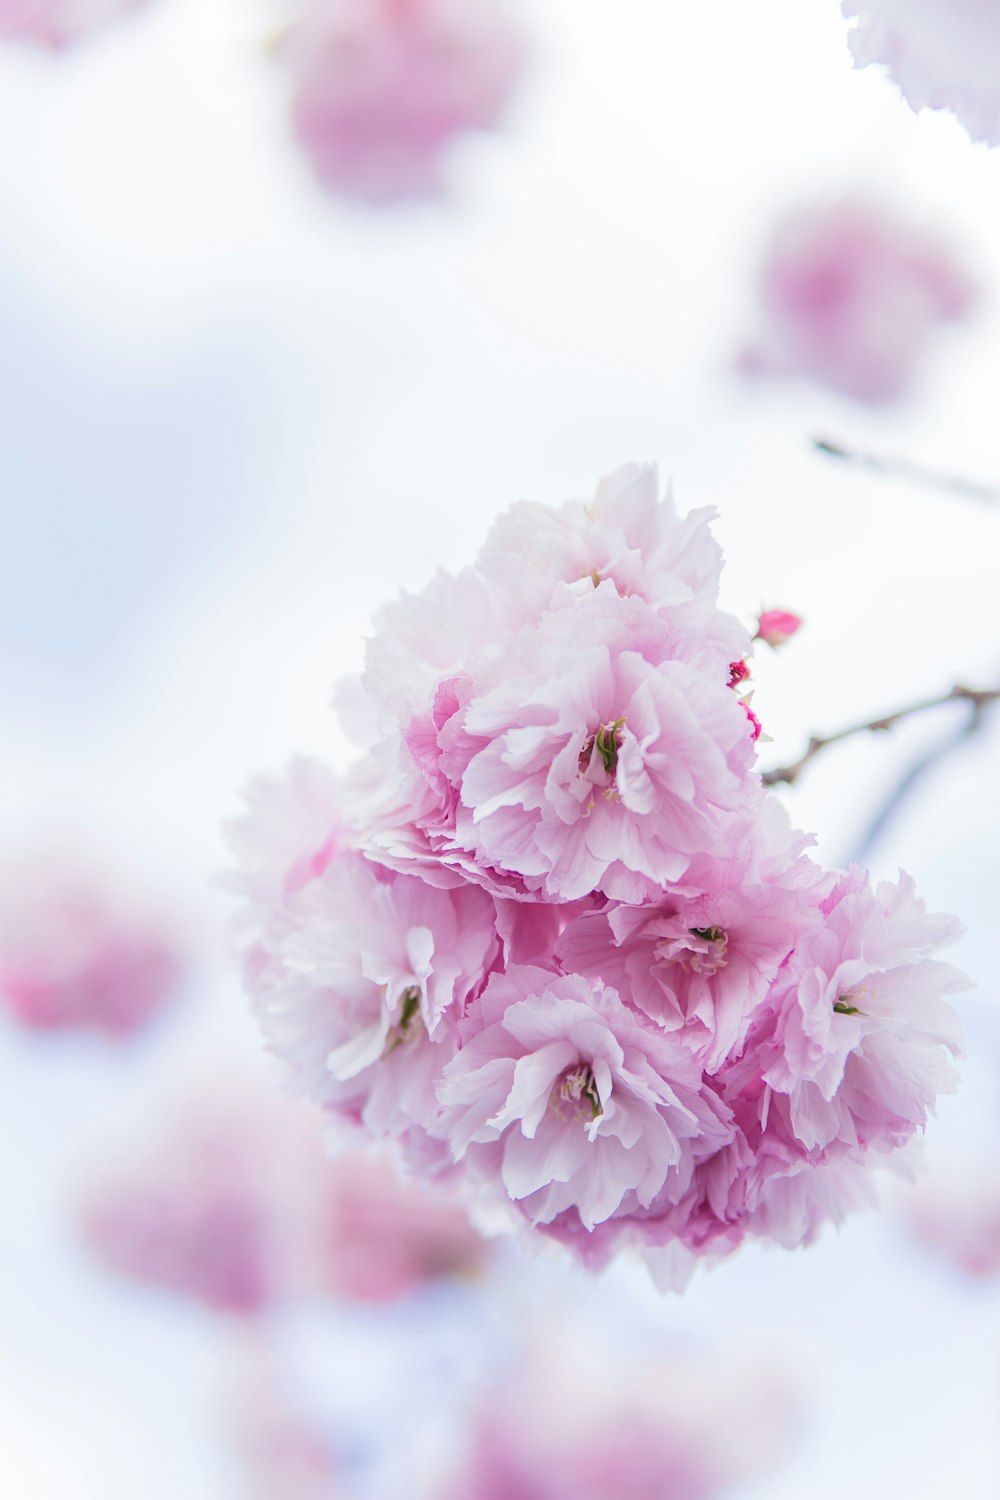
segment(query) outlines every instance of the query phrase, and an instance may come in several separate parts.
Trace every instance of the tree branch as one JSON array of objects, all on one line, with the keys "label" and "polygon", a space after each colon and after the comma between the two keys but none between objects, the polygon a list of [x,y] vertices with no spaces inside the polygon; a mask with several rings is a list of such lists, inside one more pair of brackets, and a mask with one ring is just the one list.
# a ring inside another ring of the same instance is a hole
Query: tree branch
[{"label": "tree branch", "polygon": [[851,449],[829,439],[814,437],[811,442],[817,451],[827,456],[883,476],[913,481],[931,487],[944,490],[964,498],[991,505],[1000,503],[1000,487],[960,476],[926,468],[909,460]]},{"label": "tree branch", "polygon": [[808,764],[822,751],[832,744],[865,732],[882,732],[890,730],[895,724],[910,717],[952,702],[964,702],[970,705],[970,717],[959,738],[963,739],[978,729],[986,708],[1000,700],[1000,687],[980,690],[957,684],[949,692],[934,698],[924,700],[874,719],[854,724],[827,736],[812,736],[804,754],[795,762],[763,773],[762,779],[765,785],[793,784]]}]

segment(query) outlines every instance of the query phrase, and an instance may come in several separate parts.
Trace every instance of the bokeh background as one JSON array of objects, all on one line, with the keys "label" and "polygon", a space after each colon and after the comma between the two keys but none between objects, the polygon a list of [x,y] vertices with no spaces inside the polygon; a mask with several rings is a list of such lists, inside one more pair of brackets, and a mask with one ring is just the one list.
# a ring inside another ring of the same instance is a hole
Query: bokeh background
[{"label": "bokeh background", "polygon": [[[77,1210],[86,1182],[164,1122],[194,1082],[237,1071],[277,1087],[247,1014],[226,930],[231,901],[213,881],[228,861],[221,831],[251,774],[306,751],[343,766],[352,754],[329,707],[333,682],[359,667],[367,619],[383,599],[469,560],[495,513],[513,500],[587,496],[600,475],[630,459],[657,460],[683,508],[714,503],[727,560],[722,603],[751,622],[764,605],[799,611],[807,625],[783,650],[758,659],[755,707],[769,737],[761,763],[793,760],[808,737],[965,683],[1000,682],[1000,507],[822,457],[815,436],[986,481],[1000,478],[1000,154],[972,146],[952,117],[912,114],[877,71],[853,72],[837,1],[520,0],[527,69],[501,130],[456,145],[442,201],[367,209],[322,189],[290,133],[286,84],[274,52],[281,7],[247,0],[160,0],[65,57],[7,45],[0,62],[0,851],[12,872],[22,859],[80,859],[155,907],[185,953],[177,1003],[126,1043],[0,1024],[0,1428],[5,1492],[22,1500],[290,1500],[302,1496],[434,1500],[482,1390],[521,1385],[531,1349],[559,1350],[569,1369],[584,1346],[612,1385],[645,1360],[661,1361],[708,1403],[731,1376],[755,1439],[718,1494],[779,1500],[1000,1495],[1000,1277],[973,1276],[913,1235],[914,1193],[889,1182],[883,1208],[800,1253],[751,1248],[676,1296],[659,1296],[640,1267],[620,1264],[600,1278],[502,1244],[489,1271],[417,1288],[382,1306],[308,1295],[249,1319],[118,1281],[86,1249]],[[757,270],[775,224],[790,209],[856,194],[947,241],[980,290],[965,322],[934,333],[901,400],[873,409],[804,380],[750,380],[736,368],[759,319]],[[923,777],[866,854],[876,874],[910,870],[930,904],[966,922],[963,1084],[927,1135],[930,1193],[968,1178],[996,1191],[1000,1172],[1000,1022],[997,1009],[998,739],[989,723]],[[827,752],[785,797],[828,861],[847,861],[906,769],[960,724],[949,708]],[[245,1434],[287,1408],[333,1465],[311,1490],[267,1475]]]}]

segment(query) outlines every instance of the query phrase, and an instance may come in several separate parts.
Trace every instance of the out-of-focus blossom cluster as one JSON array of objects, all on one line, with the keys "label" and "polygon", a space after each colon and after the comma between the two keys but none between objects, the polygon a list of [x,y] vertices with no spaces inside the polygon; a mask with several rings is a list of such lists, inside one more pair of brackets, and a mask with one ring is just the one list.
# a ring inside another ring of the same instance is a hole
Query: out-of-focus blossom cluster
[{"label": "out-of-focus blossom cluster", "polygon": [[1000,50],[1000,7],[992,0],[841,0],[844,14],[855,22],[848,36],[856,64],[861,67],[873,64],[884,65],[913,110],[942,109],[953,111],[974,140],[1000,145],[1000,77],[996,66]]},{"label": "out-of-focus blossom cluster", "polygon": [[332,1442],[320,1425],[298,1406],[288,1389],[288,1382],[267,1349],[252,1342],[248,1348],[241,1351],[240,1373],[228,1424],[234,1451],[243,1472],[244,1484],[239,1493],[247,1500],[341,1500],[346,1495],[338,1480],[337,1457]]},{"label": "out-of-focus blossom cluster", "polygon": [[738,1358],[727,1366],[642,1359],[598,1359],[556,1327],[546,1330],[547,1353],[531,1352],[516,1375],[489,1392],[472,1424],[471,1439],[456,1473],[435,1496],[435,1500],[617,1500],[707,1500],[770,1461],[787,1434],[793,1418],[786,1390],[765,1371],[740,1369]]},{"label": "out-of-focus blossom cluster", "polygon": [[289,1063],[297,1084],[335,1119],[396,1143],[418,1172],[464,1183],[597,1266],[626,1244],[640,1246],[664,1284],[678,1281],[701,1256],[726,1255],[750,1235],[797,1246],[868,1197],[869,1169],[922,1129],[938,1092],[952,1087],[958,1023],[943,998],[960,980],[935,954],[956,932],[952,919],[929,916],[907,877],[873,888],[864,873],[821,870],[754,768],[758,727],[744,700],[750,632],[716,605],[722,558],[704,510],[680,518],[650,467],[629,466],[604,479],[591,503],[517,504],[496,522],[476,565],[384,607],[377,619],[361,685],[340,695],[347,729],[366,754],[340,788],[322,767],[297,763],[283,781],[259,781],[232,836],[242,867],[247,984],[270,1048]]},{"label": "out-of-focus blossom cluster", "polygon": [[146,4],[148,0],[0,0],[0,39],[21,40],[52,49],[60,49],[82,40],[92,32]]},{"label": "out-of-focus blossom cluster", "polygon": [[131,1158],[114,1162],[91,1186],[80,1207],[85,1241],[110,1270],[223,1311],[250,1314],[295,1297],[332,1297],[373,1302],[389,1301],[436,1277],[474,1272],[482,1263],[485,1247],[459,1206],[398,1181],[392,1162],[369,1151],[327,1160],[312,1119],[297,1108],[247,1088],[214,1083],[186,1105],[154,1141]]},{"label": "out-of-focus blossom cluster", "polygon": [[522,42],[505,0],[298,0],[281,51],[291,75],[294,129],[322,182],[342,194],[371,203],[436,196],[441,190],[443,156],[456,137],[497,126],[523,66]]},{"label": "out-of-focus blossom cluster", "polygon": [[35,1031],[92,1030],[119,1039],[141,1030],[176,997],[184,966],[184,953],[177,933],[158,914],[140,904],[101,872],[87,870],[57,855],[9,864],[0,880],[0,1006],[24,1028]]},{"label": "out-of-focus blossom cluster", "polygon": [[967,1174],[946,1183],[938,1181],[924,1184],[910,1207],[910,1224],[917,1239],[961,1271],[973,1277],[991,1278],[1000,1275],[1000,1186],[997,1181],[996,1164],[992,1163],[977,1175]]},{"label": "out-of-focus blossom cluster", "polygon": [[975,300],[975,287],[943,242],[856,198],[801,209],[780,222],[765,252],[759,278],[760,329],[741,359],[746,373],[807,378],[861,402],[876,403],[895,400],[905,393],[934,326],[963,318]]}]

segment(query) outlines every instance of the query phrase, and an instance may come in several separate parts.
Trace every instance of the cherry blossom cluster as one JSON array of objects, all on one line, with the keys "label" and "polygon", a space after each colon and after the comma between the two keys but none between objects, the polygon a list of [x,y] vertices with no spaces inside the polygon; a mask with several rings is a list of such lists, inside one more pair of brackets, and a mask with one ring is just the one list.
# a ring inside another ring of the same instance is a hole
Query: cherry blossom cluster
[{"label": "cherry blossom cluster", "polygon": [[377,617],[362,678],[339,695],[347,729],[365,753],[341,784],[321,766],[297,762],[283,780],[258,780],[231,835],[241,866],[246,981],[269,1047],[289,1064],[297,1086],[331,1115],[378,1139],[391,1138],[418,1175],[454,1180],[597,1268],[628,1244],[640,1247],[663,1284],[677,1284],[699,1258],[726,1255],[751,1236],[795,1246],[869,1197],[870,1169],[922,1129],[938,1093],[953,1086],[958,1023],[943,997],[961,982],[934,954],[956,934],[953,920],[929,915],[907,877],[873,887],[865,873],[822,870],[755,769],[759,726],[747,698],[751,634],[716,603],[722,558],[705,509],[680,517],[650,467],[628,466],[604,479],[591,503],[517,504],[495,523],[476,565],[385,606]]}]

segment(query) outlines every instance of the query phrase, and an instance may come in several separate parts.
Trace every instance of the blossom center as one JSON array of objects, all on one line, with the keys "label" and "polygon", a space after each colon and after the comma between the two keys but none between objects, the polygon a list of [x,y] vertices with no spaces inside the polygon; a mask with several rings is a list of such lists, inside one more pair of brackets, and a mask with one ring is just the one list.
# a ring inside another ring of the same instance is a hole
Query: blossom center
[{"label": "blossom center", "polygon": [[682,963],[693,973],[711,975],[726,967],[728,960],[728,932],[716,925],[699,928],[690,928],[686,933],[658,944],[657,949],[658,956]]},{"label": "blossom center", "polygon": [[555,1113],[560,1117],[589,1122],[598,1118],[603,1112],[592,1069],[588,1064],[578,1064],[575,1068],[565,1072],[553,1090],[550,1102]]},{"label": "blossom center", "polygon": [[383,1057],[388,1056],[400,1046],[413,1041],[419,1032],[421,1024],[420,1011],[420,990],[415,986],[409,986],[403,991],[399,1021],[389,1031]]},{"label": "blossom center", "polygon": [[626,719],[622,717],[610,723],[602,725],[586,739],[579,756],[579,774],[586,776],[591,769],[595,753],[599,756],[608,777],[613,780],[616,774],[618,753],[621,743],[621,731]]}]

